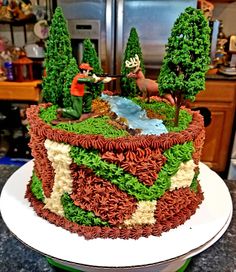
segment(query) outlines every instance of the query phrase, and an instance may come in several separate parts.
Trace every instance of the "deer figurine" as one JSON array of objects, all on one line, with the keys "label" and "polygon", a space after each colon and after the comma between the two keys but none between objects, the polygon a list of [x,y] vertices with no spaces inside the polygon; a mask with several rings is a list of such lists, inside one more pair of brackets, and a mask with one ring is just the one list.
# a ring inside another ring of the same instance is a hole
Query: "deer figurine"
[{"label": "deer figurine", "polygon": [[[158,83],[155,81],[150,79],[146,79],[140,67],[140,62],[139,57],[136,53],[134,58],[130,58],[130,61],[126,60],[125,64],[127,68],[133,68],[133,69],[127,76],[128,78],[132,78],[136,79],[136,84],[138,88],[142,94],[142,97],[148,101],[146,102],[150,102],[150,97],[153,96],[159,96],[158,87]],[[175,103],[173,97],[169,94],[168,94],[164,96],[164,100],[168,100],[170,104],[174,105]]]}]

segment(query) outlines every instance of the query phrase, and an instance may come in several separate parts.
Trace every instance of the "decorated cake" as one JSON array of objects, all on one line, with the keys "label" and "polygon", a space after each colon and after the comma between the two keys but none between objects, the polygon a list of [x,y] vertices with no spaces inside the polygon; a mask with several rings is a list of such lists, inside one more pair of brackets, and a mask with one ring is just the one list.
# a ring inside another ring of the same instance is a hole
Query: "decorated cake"
[{"label": "decorated cake", "polygon": [[[69,52],[64,55],[71,59],[61,58],[62,52],[53,57],[54,67],[47,63],[50,58],[52,49],[57,47],[54,36],[54,26],[66,30],[66,22],[63,27],[57,24],[64,21],[59,7],[53,19],[48,43],[46,57],[46,74],[43,85],[45,103],[31,106],[27,111],[27,118],[29,123],[30,145],[34,162],[32,177],[27,186],[26,197],[37,214],[49,222],[88,239],[99,238],[108,238],[137,239],[141,237],[157,236],[184,223],[196,212],[204,197],[198,178],[200,157],[205,135],[203,118],[200,113],[186,108],[180,103],[185,98],[191,99],[194,94],[203,88],[204,74],[198,64],[195,73],[186,60],[174,70],[178,87],[176,92],[168,69],[174,66],[169,64],[170,56],[168,50],[163,63],[163,67],[159,79],[159,93],[153,94],[152,81],[138,82],[142,64],[142,56],[139,50],[132,52],[132,56],[123,63],[130,73],[124,77],[123,88],[127,88],[128,81],[137,83],[136,88],[140,95],[133,95],[129,97],[115,95],[110,91],[102,91],[98,89],[115,77],[101,75],[102,71],[97,71],[94,59],[85,55],[82,64],[78,67]],[[186,16],[196,21],[197,10],[190,8],[182,16],[186,23]],[[201,55],[201,44],[197,43],[198,51],[190,61],[197,63]],[[57,42],[60,48],[70,48],[69,39]],[[61,65],[56,64],[56,59],[68,62]],[[207,52],[208,46],[202,42],[203,50]],[[63,73],[54,70],[65,66]],[[209,61],[207,56],[200,66]],[[180,80],[184,78],[185,82],[182,86]],[[181,48],[183,47],[186,37],[182,41]],[[166,70],[169,75],[169,82],[166,76]],[[67,35],[57,35],[63,38]],[[63,47],[63,42],[68,45]],[[186,76],[182,77],[185,71]],[[200,20],[205,20],[200,16]]]}]

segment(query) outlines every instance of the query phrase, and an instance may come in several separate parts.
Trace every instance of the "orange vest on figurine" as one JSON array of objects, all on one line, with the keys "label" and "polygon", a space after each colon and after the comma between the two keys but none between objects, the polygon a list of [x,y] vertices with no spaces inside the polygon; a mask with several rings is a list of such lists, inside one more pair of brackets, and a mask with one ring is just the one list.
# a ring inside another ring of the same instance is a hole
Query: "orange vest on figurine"
[{"label": "orange vest on figurine", "polygon": [[84,96],[85,88],[85,84],[83,83],[78,83],[78,79],[81,78],[86,78],[87,76],[83,74],[80,73],[76,75],[73,80],[71,86],[70,91],[71,95],[76,96],[82,96],[80,97]]}]

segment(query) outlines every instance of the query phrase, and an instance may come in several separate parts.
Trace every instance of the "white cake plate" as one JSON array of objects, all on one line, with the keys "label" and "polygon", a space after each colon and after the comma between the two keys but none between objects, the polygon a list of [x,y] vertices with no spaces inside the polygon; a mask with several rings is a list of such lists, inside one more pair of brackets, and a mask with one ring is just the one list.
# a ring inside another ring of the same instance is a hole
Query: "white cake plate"
[{"label": "white cake plate", "polygon": [[2,217],[11,232],[21,241],[30,247],[60,264],[73,268],[91,272],[104,271],[155,271],[168,272],[178,270],[184,263],[189,258],[201,252],[206,249],[218,240],[226,230],[232,218],[232,200],[228,189],[223,180],[214,172],[205,165],[201,163],[200,168],[201,173],[199,178],[205,199],[193,216],[181,226],[164,233],[159,237],[151,236],[147,238],[143,237],[137,240],[109,239],[103,239],[99,238],[90,240],[85,239],[60,227],[55,226],[42,218],[37,216],[27,200],[24,198],[26,186],[32,175],[33,161],[30,161],[17,170],[8,180],[3,189],[1,195],[0,204]]}]

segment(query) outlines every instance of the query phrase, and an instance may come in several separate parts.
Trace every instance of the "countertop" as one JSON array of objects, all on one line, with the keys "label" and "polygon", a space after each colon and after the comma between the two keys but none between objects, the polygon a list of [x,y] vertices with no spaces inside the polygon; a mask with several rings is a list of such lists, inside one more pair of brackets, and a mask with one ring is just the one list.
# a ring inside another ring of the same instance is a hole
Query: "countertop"
[{"label": "countertop", "polygon": [[[185,272],[226,272],[236,272],[236,181],[224,181],[228,187],[232,197],[234,209],[232,220],[227,230],[221,238],[212,246],[203,252],[193,257]],[[49,265],[45,257],[36,252],[20,242],[14,236],[8,229],[0,216],[0,272],[42,272],[40,271],[49,272],[63,271]],[[12,173],[17,170],[18,167],[14,166],[10,166],[0,165],[0,193],[5,183]]]},{"label": "countertop", "polygon": [[206,80],[217,80],[232,81],[236,81],[236,76],[227,75],[223,75],[223,74],[218,73],[216,74],[207,74],[206,76]]},{"label": "countertop", "polygon": [[236,75],[232,75],[231,73],[231,75],[220,72],[220,69],[214,68],[216,69],[210,69],[206,74],[206,80],[217,80],[232,81],[236,81]]}]

